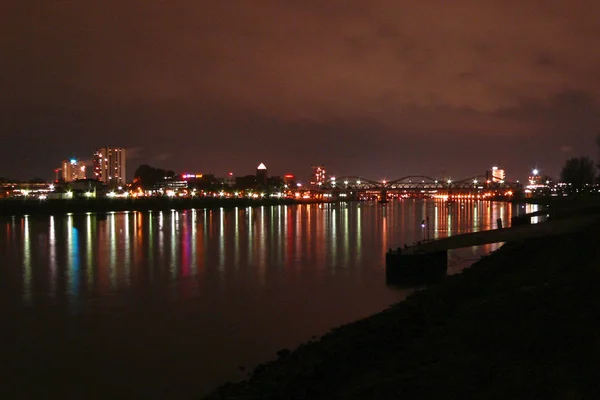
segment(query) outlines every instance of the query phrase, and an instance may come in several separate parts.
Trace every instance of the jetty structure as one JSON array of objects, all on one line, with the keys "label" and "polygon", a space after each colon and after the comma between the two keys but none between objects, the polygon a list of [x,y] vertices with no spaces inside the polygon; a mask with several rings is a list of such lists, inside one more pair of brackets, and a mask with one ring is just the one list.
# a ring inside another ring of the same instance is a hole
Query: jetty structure
[{"label": "jetty structure", "polygon": [[[390,284],[398,284],[433,281],[438,280],[446,275],[449,250],[486,244],[522,241],[528,239],[547,237],[566,233],[576,230],[600,220],[600,213],[581,209],[576,212],[565,212],[561,210],[543,210],[519,216],[513,217],[511,227],[503,228],[499,220],[498,229],[461,234],[436,240],[420,242],[414,245],[387,251],[386,256],[386,281]],[[546,216],[548,220],[535,224],[531,224],[531,217]]]}]

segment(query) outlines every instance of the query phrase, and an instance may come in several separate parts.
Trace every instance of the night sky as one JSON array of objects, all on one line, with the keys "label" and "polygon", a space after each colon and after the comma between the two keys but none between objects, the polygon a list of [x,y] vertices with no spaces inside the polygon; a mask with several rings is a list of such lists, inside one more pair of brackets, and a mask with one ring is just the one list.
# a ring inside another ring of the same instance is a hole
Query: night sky
[{"label": "night sky", "polygon": [[394,179],[410,174],[443,175],[457,179],[483,173],[494,164],[506,169],[508,179],[524,179],[533,167],[556,177],[566,158],[583,155],[596,156],[594,138],[600,129],[600,2],[596,0],[452,0],[287,1],[111,0],[2,0],[0,7],[0,140],[0,175],[24,180],[36,176],[52,179],[60,161],[73,156],[90,161],[94,148],[107,145],[129,147],[128,176],[141,163],[186,172],[250,174],[263,161],[274,176],[292,172],[306,179],[312,165],[323,163],[332,174]]}]

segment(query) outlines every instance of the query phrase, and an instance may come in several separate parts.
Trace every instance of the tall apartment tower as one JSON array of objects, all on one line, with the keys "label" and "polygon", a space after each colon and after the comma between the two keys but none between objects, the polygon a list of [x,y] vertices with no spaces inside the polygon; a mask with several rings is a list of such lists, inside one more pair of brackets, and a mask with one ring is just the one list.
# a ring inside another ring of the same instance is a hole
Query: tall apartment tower
[{"label": "tall apartment tower", "polygon": [[122,148],[108,147],[104,147],[96,150],[94,157],[94,177],[100,181],[111,187],[124,186],[126,183],[126,149]]},{"label": "tall apartment tower", "polygon": [[64,182],[69,182],[82,179],[86,179],[86,168],[84,163],[76,159],[71,159],[69,160],[63,160],[61,167],[61,177]]},{"label": "tall apartment tower", "polygon": [[486,171],[486,180],[488,180],[492,182],[503,182],[505,179],[506,173],[505,175],[505,170],[499,168],[495,166],[490,170]]},{"label": "tall apartment tower", "polygon": [[326,173],[325,166],[323,165],[319,165],[317,166],[313,166],[312,169],[311,185],[319,186],[325,182],[326,178]]}]

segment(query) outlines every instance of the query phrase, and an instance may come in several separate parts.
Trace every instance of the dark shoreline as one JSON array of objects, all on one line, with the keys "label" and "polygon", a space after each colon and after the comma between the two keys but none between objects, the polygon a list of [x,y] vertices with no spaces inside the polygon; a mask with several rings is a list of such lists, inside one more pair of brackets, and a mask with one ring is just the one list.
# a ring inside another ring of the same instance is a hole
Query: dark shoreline
[{"label": "dark shoreline", "polygon": [[405,300],[378,314],[333,330],[318,341],[303,344],[290,353],[281,351],[277,360],[257,367],[247,381],[226,385],[209,395],[206,399],[248,399],[271,398],[299,399],[342,398],[346,399],[419,397],[430,398],[450,397],[501,398],[595,398],[600,394],[600,352],[598,326],[600,311],[600,269],[599,226],[590,226],[579,231],[555,237],[509,243],[460,274],[448,278],[444,283],[416,293]]}]

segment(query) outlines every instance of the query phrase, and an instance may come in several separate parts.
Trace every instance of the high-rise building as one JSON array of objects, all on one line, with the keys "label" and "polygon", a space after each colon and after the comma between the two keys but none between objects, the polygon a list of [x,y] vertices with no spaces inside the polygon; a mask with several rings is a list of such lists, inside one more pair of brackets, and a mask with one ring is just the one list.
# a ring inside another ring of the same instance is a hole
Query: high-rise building
[{"label": "high-rise building", "polygon": [[94,157],[94,177],[98,180],[110,186],[122,186],[126,184],[126,149],[122,148],[104,147],[96,150]]},{"label": "high-rise building", "polygon": [[311,185],[319,186],[323,184],[325,182],[326,178],[326,172],[325,167],[324,165],[321,165],[317,166],[313,166],[312,168],[312,172]]},{"label": "high-rise building", "polygon": [[540,174],[539,175],[539,171],[537,168],[532,170],[532,175],[529,176],[529,185],[538,185],[542,182],[542,178]]},{"label": "high-rise building", "polygon": [[490,170],[486,171],[486,180],[490,181],[491,182],[503,182],[505,179],[505,172],[503,169],[499,169],[499,168],[495,166]]},{"label": "high-rise building", "polygon": [[259,163],[261,164],[257,167],[256,174],[256,181],[258,185],[266,186],[267,182],[267,177],[268,179],[267,172],[267,168],[264,163]]},{"label": "high-rise building", "polygon": [[70,182],[81,179],[86,179],[86,168],[84,163],[76,159],[71,159],[62,161],[61,170],[61,177],[64,182]]}]

